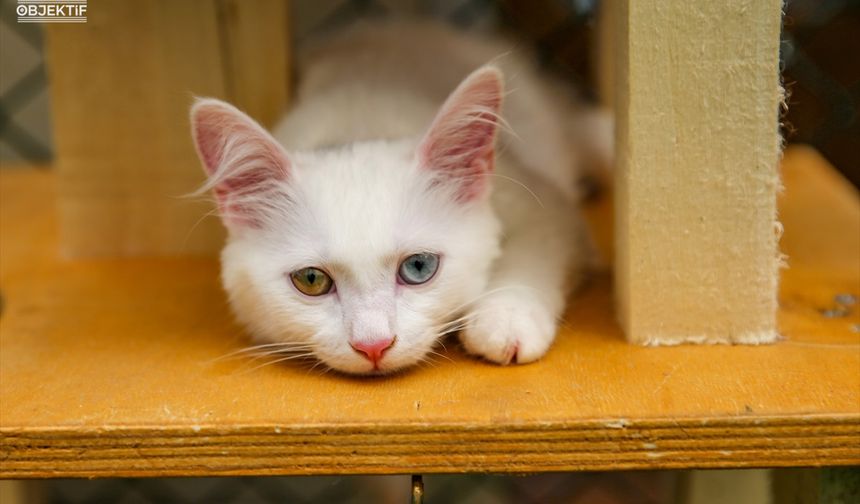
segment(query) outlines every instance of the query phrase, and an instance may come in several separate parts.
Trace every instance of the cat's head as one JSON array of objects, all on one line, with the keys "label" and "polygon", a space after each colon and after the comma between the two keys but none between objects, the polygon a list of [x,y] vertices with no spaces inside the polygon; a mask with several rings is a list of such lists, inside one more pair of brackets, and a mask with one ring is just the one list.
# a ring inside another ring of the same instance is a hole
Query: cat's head
[{"label": "cat's head", "polygon": [[230,236],[222,256],[222,278],[237,317],[259,337],[310,354],[337,371],[360,374],[386,373],[410,366],[425,358],[452,321],[485,290],[491,265],[499,250],[499,226],[488,200],[502,93],[501,73],[493,67],[483,67],[467,77],[442,106],[423,138],[355,143],[338,148],[307,152],[288,152],[257,123],[232,106],[214,99],[198,99],[191,111],[192,132],[200,158],[209,178],[205,188],[212,190]]}]

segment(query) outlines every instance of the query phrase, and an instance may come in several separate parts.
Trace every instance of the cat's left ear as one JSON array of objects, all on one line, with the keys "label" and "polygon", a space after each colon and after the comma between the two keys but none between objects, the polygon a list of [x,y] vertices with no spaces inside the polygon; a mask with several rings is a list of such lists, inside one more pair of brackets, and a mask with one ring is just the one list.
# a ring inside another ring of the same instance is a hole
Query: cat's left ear
[{"label": "cat's left ear", "polygon": [[499,121],[503,90],[503,78],[501,72],[494,66],[485,66],[471,73],[452,93],[445,102],[419,146],[418,154],[419,162],[427,169],[433,170],[457,185],[457,197],[462,201],[468,201],[486,195],[489,175],[493,169],[495,150],[495,139]]}]

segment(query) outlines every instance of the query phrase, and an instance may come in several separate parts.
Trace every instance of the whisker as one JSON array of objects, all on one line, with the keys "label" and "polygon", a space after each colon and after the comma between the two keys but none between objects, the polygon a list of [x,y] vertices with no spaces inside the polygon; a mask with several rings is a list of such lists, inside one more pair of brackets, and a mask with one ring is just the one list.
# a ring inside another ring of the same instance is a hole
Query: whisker
[{"label": "whisker", "polygon": [[244,371],[244,374],[250,373],[261,368],[276,364],[282,362],[298,359],[313,357],[314,353],[303,353],[301,354],[296,354],[266,362],[253,367]]},{"label": "whisker", "polygon": [[197,228],[204,220],[214,216],[218,216],[219,214],[217,207],[213,209],[208,211],[201,216],[190,228],[186,233],[183,239],[180,247],[180,251],[184,251],[192,234]]},{"label": "whisker", "polygon": [[[291,349],[287,350],[273,350],[265,352],[247,354],[250,359],[250,362],[255,362],[268,357],[273,356],[290,355],[294,355],[300,350],[296,349]],[[310,349],[304,349],[307,350],[312,350]]]},{"label": "whisker", "polygon": [[288,352],[292,352],[312,349],[311,345],[304,347],[286,347],[282,348],[260,349],[256,349],[252,351],[245,352],[246,355],[253,355],[258,356],[262,355],[284,353]]},{"label": "whisker", "polygon": [[543,209],[545,206],[542,201],[532,189],[522,182],[509,176],[504,175],[497,173],[490,173],[491,176],[510,181],[518,185],[528,192]]},{"label": "whisker", "polygon": [[487,311],[483,309],[474,310],[467,313],[460,317],[453,319],[442,324],[437,327],[437,332],[444,334],[455,332],[466,328],[473,320],[477,316]]},{"label": "whisker", "polygon": [[308,350],[313,348],[312,345],[303,343],[299,344],[300,343],[278,342],[280,343],[270,343],[245,347],[228,353],[208,361],[209,364],[213,364],[231,358],[240,358],[248,354],[252,354],[258,350],[267,348],[278,347],[278,351],[299,350]]},{"label": "whisker", "polygon": [[473,304],[483,298],[502,291],[512,289],[524,289],[536,291],[539,290],[532,287],[520,285],[506,285],[488,290],[450,310],[439,318],[444,318],[463,310],[470,305]]},{"label": "whisker", "polygon": [[431,350],[428,355],[436,356],[445,359],[450,362],[455,362],[449,357],[441,353],[437,352]]},{"label": "whisker", "polygon": [[317,376],[322,376],[331,371],[331,368],[321,360],[317,359],[316,363],[308,370],[307,374],[309,374],[315,370],[318,366],[322,366]]},{"label": "whisker", "polygon": [[422,366],[437,367],[438,367],[438,362],[426,356],[422,356],[424,357],[419,358],[416,364],[420,367]]}]

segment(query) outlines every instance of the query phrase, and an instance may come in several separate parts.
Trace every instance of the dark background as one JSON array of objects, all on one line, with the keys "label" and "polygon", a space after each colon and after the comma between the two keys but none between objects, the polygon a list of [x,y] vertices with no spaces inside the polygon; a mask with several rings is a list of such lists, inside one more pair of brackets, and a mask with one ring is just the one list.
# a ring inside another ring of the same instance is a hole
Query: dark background
[{"label": "dark background", "polygon": [[[782,117],[782,132],[787,143],[804,143],[813,145],[856,186],[860,187],[860,0],[788,0],[786,4],[781,49],[781,65],[788,106]],[[552,67],[572,80],[584,83],[594,82],[591,44],[593,40],[594,14],[600,2],[541,0],[509,0],[501,3],[505,23],[534,40],[544,60]],[[567,11],[560,16],[561,5],[568,5]]]}]

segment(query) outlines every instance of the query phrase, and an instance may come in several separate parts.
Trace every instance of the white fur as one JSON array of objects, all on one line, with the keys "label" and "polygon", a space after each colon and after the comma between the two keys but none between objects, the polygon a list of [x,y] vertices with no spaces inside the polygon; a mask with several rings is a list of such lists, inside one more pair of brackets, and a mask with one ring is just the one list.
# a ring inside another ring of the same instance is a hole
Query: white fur
[{"label": "white fur", "polygon": [[[560,86],[539,77],[509,43],[473,38],[433,24],[399,22],[355,27],[310,49],[300,70],[301,81],[296,106],[272,132],[289,155],[289,178],[277,186],[283,195],[256,227],[230,226],[230,238],[222,254],[223,282],[237,316],[260,340],[300,344],[333,369],[351,373],[391,372],[420,362],[448,329],[462,328],[460,337],[467,351],[497,363],[532,362],[545,354],[553,340],[568,290],[577,284],[591,256],[590,242],[576,205],[579,153],[588,149],[571,134],[583,127],[576,124],[577,104]],[[491,61],[504,71],[508,90],[502,114],[511,130],[502,129],[497,145],[491,197],[457,202],[454,191],[430,190],[434,175],[421,166],[415,151],[446,97],[469,72]],[[409,286],[395,282],[399,260],[425,250],[442,256],[437,276],[425,285]],[[333,276],[337,293],[311,298],[298,293],[287,274],[307,266],[321,267]],[[395,344],[386,352],[377,369],[347,343],[356,334],[396,334]]]}]

